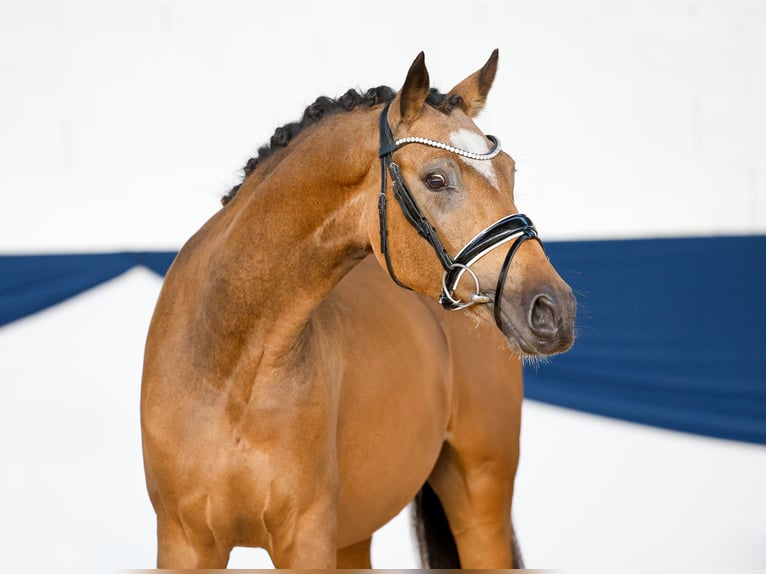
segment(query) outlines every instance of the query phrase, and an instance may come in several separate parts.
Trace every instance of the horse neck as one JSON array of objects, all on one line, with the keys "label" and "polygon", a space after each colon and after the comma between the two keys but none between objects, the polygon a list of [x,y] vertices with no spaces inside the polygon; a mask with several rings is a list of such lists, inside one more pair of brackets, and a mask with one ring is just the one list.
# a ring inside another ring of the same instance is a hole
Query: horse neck
[{"label": "horse neck", "polygon": [[215,264],[210,270],[213,287],[207,295],[219,301],[213,306],[222,315],[217,321],[223,329],[249,331],[249,340],[258,339],[278,356],[294,348],[316,308],[347,272],[371,250],[365,225],[370,213],[374,214],[376,183],[380,175],[377,169],[376,126],[377,114],[366,110],[330,117],[298,137],[287,148],[274,155],[245,182],[235,199],[222,210],[222,226]]}]

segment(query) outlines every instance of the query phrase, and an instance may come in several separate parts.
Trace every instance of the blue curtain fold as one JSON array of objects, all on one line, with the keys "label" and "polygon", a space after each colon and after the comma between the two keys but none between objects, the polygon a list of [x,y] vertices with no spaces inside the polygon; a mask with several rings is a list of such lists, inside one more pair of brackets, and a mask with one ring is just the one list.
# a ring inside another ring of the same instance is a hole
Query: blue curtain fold
[{"label": "blue curtain fold", "polygon": [[4,325],[57,304],[84,291],[114,278],[139,264],[163,276],[175,256],[175,252],[122,252],[116,253],[41,255],[0,256],[0,326]]},{"label": "blue curtain fold", "polygon": [[[572,350],[541,365],[525,368],[525,397],[595,414],[708,436],[766,444],[766,236],[733,237],[602,241],[548,242],[545,247],[552,262],[575,291],[578,299],[577,340]],[[163,276],[176,254],[160,251],[62,255],[0,256],[0,326],[46,308],[113,278],[139,264]]]}]

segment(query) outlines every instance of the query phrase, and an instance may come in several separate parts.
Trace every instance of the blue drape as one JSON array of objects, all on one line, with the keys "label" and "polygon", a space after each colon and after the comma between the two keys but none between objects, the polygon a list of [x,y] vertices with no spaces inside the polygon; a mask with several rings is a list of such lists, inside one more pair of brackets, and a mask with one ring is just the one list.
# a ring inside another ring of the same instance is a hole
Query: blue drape
[{"label": "blue drape", "polygon": [[553,358],[548,365],[525,369],[525,393],[529,398],[593,413],[694,433],[766,444],[766,236],[550,243],[546,247],[551,261],[577,293],[579,337],[570,353]]},{"label": "blue drape", "polygon": [[0,326],[21,318],[61,302],[88,289],[114,278],[138,265],[142,265],[161,275],[164,274],[175,256],[175,252],[123,252],[119,253],[44,255],[0,256]]},{"label": "blue drape", "polygon": [[[710,436],[766,444],[766,282],[766,236],[546,243],[546,250],[554,265],[578,296],[577,342],[572,350],[537,367],[525,368],[525,395],[530,398],[570,408],[641,423]],[[139,264],[163,275],[174,258],[175,252],[128,252],[120,253],[23,256],[0,256],[0,326],[55,304],[118,275]]]}]

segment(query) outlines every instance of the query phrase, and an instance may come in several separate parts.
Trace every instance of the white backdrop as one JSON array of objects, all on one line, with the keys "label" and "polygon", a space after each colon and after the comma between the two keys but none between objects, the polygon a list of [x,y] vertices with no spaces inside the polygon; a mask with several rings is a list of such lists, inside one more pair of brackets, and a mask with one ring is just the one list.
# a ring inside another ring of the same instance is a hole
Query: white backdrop
[{"label": "white backdrop", "polygon": [[[281,2],[158,0],[110,1],[0,0],[0,253],[91,251],[127,249],[177,249],[218,207],[218,197],[239,180],[241,166],[280,124],[296,119],[317,95],[341,95],[348,87],[399,86],[415,54],[425,49],[433,83],[445,90],[484,63],[493,48],[500,47],[501,67],[480,126],[497,135],[518,163],[517,200],[547,240],[766,232],[766,34],[766,4],[746,1],[505,1]],[[0,406],[0,487],[7,495],[0,530],[6,566],[80,570],[151,567],[153,560],[152,512],[143,487],[137,409],[142,341],[160,281],[140,269],[63,305],[0,330],[0,380],[8,393]],[[522,462],[517,486],[516,519],[529,566],[540,568],[630,565],[766,568],[765,448],[653,430],[528,403],[525,412]],[[403,516],[376,540],[376,566],[415,566]],[[263,556],[237,552],[231,565],[258,567]]]},{"label": "white backdrop", "polygon": [[501,67],[480,126],[500,137],[506,150],[518,159],[518,204],[535,220],[545,239],[766,232],[766,75],[764,71],[766,4],[749,1],[506,1],[396,0],[385,4],[354,2],[129,0],[0,0],[0,192],[5,200],[0,211],[0,252],[177,247],[218,208],[217,198],[238,180],[245,161],[278,125],[297,119],[316,95],[340,95],[348,88],[388,84],[398,89],[415,54],[425,49],[433,83],[445,90],[482,65],[494,47],[501,48]]}]

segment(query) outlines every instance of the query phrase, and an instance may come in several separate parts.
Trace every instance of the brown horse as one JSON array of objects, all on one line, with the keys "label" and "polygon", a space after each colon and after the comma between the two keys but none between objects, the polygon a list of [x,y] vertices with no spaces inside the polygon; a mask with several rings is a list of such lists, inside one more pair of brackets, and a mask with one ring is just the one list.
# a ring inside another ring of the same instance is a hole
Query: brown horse
[{"label": "brown horse", "polygon": [[149,494],[157,515],[158,567],[223,568],[234,545],[266,548],[277,568],[369,567],[371,535],[418,495],[426,564],[434,567],[505,568],[520,564],[511,523],[511,504],[516,467],[522,394],[520,356],[562,352],[572,345],[575,304],[570,290],[550,265],[529,219],[517,212],[513,199],[514,161],[471,121],[483,107],[497,70],[497,50],[483,68],[443,95],[431,89],[422,53],[416,58],[399,93],[382,86],[363,94],[350,91],[337,101],[322,97],[309,107],[301,122],[278,129],[269,147],[248,163],[245,181],[225,198],[225,205],[185,244],[168,273],[153,318],[146,347],[141,404],[144,461]]}]

